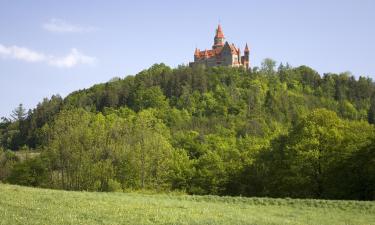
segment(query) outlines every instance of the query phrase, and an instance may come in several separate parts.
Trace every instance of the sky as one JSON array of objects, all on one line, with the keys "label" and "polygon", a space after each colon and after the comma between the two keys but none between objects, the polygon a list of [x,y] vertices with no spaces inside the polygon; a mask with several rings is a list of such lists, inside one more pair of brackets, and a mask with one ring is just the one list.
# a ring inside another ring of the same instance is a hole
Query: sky
[{"label": "sky", "polygon": [[62,1],[48,0],[42,1],[0,0],[0,117],[9,116],[13,109],[21,103],[28,109],[33,108],[46,97],[58,94],[64,97],[74,91],[107,81],[114,77],[124,77],[128,75],[134,75],[156,63],[164,63],[173,67],[193,61],[194,48],[211,49],[216,27],[220,23],[227,41],[243,49],[246,43],[249,43],[251,66],[259,66],[263,58],[271,58],[279,62],[288,63],[293,66],[306,65],[316,70],[321,74],[329,72],[337,73],[351,71],[356,77],[363,76],[375,77],[375,0],[263,0],[211,1],[196,0],[184,1],[174,0],[146,1],[142,0],[132,1],[66,0]]}]

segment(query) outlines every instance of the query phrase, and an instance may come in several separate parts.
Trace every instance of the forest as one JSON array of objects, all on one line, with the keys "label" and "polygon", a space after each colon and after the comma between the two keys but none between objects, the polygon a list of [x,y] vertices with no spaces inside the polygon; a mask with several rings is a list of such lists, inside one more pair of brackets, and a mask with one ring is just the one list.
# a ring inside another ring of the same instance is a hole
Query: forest
[{"label": "forest", "polygon": [[199,195],[215,195],[333,199],[375,200],[375,83],[369,78],[364,76],[356,77],[349,72],[320,74],[308,66],[277,65],[272,59],[265,59],[259,67],[255,67],[248,71],[240,68],[218,67],[209,68],[181,66],[171,68],[163,64],[156,64],[134,76],[116,77],[105,83],[74,92],[63,98],[58,95],[43,99],[34,109],[26,111],[21,103],[8,118],[3,117],[0,122],[0,182],[56,189],[94,191],[118,191],[146,189],[160,192],[177,191]]}]

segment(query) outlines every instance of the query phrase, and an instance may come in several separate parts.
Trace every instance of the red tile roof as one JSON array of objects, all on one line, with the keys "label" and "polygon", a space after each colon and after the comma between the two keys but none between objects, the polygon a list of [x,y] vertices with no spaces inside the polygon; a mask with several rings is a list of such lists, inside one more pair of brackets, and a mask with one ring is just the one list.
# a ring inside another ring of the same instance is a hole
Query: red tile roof
[{"label": "red tile roof", "polygon": [[206,50],[208,49],[201,51],[198,50],[200,49],[196,49],[195,54],[194,54],[198,59],[207,58],[217,57],[221,57],[221,55],[222,47],[220,47],[210,50]]},{"label": "red tile roof", "polygon": [[216,36],[214,37],[219,38],[224,38],[224,35],[220,24],[219,24],[217,29],[216,32]]},{"label": "red tile roof", "polygon": [[[205,49],[207,50],[200,51],[200,50],[196,48],[194,55],[199,59],[205,58],[220,57],[221,57],[221,54],[223,47],[217,47],[217,48],[210,50]],[[229,44],[229,47],[231,51],[232,56],[233,55],[239,55],[240,53],[240,49],[235,47],[235,45],[233,44]]]},{"label": "red tile roof", "polygon": [[230,44],[229,46],[231,50],[232,55],[233,54],[236,54],[236,56],[239,52],[240,51],[238,47],[237,49],[234,45],[235,44]]}]

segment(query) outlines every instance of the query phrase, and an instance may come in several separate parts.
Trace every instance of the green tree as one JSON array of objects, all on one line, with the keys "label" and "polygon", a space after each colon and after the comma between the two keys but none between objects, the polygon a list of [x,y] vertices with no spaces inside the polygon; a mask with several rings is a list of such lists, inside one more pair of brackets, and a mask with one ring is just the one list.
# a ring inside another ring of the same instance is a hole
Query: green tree
[{"label": "green tree", "polygon": [[26,117],[27,113],[26,115],[26,110],[23,106],[23,104],[19,104],[19,106],[13,110],[11,116],[14,121],[23,121]]},{"label": "green tree", "polygon": [[11,170],[7,181],[13,184],[16,184],[30,186],[38,186],[45,187],[48,183],[49,175],[46,162],[40,157],[35,158],[27,159],[14,165]]},{"label": "green tree", "polygon": [[140,112],[136,118],[135,118],[131,133],[131,145],[133,150],[129,153],[130,161],[138,179],[137,184],[139,188],[162,188],[166,183],[169,168],[168,167],[170,159],[172,155],[173,149],[168,140],[169,136],[169,131],[165,125],[153,115],[153,111],[149,110],[145,110]]},{"label": "green tree", "polygon": [[14,166],[19,160],[15,153],[9,150],[5,150],[0,147],[0,180],[3,181],[4,181],[10,176],[11,172],[11,171]]},{"label": "green tree", "polygon": [[293,129],[288,138],[288,143],[285,148],[288,159],[287,161],[292,175],[288,178],[291,182],[291,185],[296,185],[296,189],[301,191],[303,193],[299,193],[300,197],[322,197],[324,191],[324,181],[326,172],[337,155],[341,154],[341,149],[340,147],[344,137],[343,131],[344,125],[335,113],[324,109],[319,109],[312,112],[295,127]]},{"label": "green tree", "polygon": [[[344,121],[337,116],[334,112],[324,109],[318,109],[313,111],[291,130],[286,140],[279,144],[279,151],[281,162],[279,170],[287,184],[280,185],[285,187],[285,194],[300,197],[310,197],[319,198],[333,196],[335,192],[338,193],[340,188],[336,188],[342,183],[336,179],[339,170],[336,166],[343,162],[364,145],[367,143],[374,133],[374,128],[365,123],[357,123]],[[343,176],[339,179],[345,179]],[[292,191],[288,193],[288,189]]]},{"label": "green tree", "polygon": [[225,166],[223,161],[219,155],[214,152],[210,151],[205,154],[199,158],[199,159],[196,163],[196,173],[193,179],[193,184],[189,191],[194,194],[222,194],[225,189],[225,185],[227,180],[227,174],[225,170]]},{"label": "green tree", "polygon": [[269,75],[273,75],[275,73],[276,61],[274,61],[274,60],[270,58],[267,58],[263,60],[261,64],[261,71]]},{"label": "green tree", "polygon": [[136,111],[139,111],[143,109],[151,108],[155,108],[162,109],[167,107],[168,105],[168,101],[167,101],[165,96],[159,86],[155,86],[150,88],[144,89],[139,89],[136,93],[135,99],[134,102],[134,107]]},{"label": "green tree", "polygon": [[375,124],[375,94],[373,94],[370,99],[370,107],[368,111],[368,122],[371,124]]}]

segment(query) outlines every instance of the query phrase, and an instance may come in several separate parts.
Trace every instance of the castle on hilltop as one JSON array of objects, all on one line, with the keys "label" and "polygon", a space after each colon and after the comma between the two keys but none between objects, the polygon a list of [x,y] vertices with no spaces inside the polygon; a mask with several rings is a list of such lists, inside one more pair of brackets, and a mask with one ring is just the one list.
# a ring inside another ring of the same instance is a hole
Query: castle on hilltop
[{"label": "castle on hilltop", "polygon": [[244,54],[245,55],[241,56],[241,52],[239,48],[237,48],[234,44],[230,44],[226,41],[220,24],[216,30],[216,34],[214,38],[214,44],[211,50],[207,50],[200,51],[197,47],[195,50],[194,57],[194,61],[189,64],[190,66],[201,65],[205,65],[209,67],[218,66],[243,67],[249,70],[250,66],[249,57],[250,52],[247,43],[244,50]]}]

